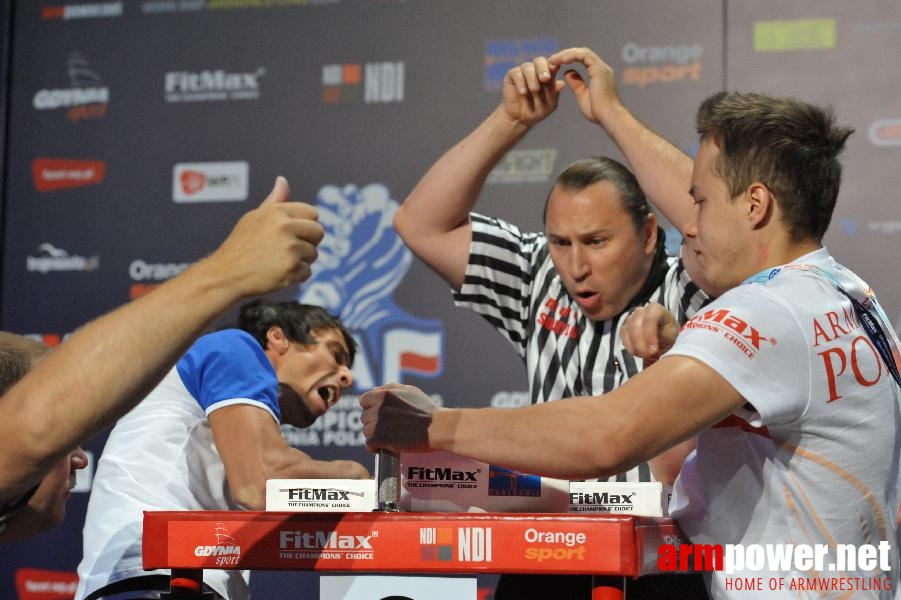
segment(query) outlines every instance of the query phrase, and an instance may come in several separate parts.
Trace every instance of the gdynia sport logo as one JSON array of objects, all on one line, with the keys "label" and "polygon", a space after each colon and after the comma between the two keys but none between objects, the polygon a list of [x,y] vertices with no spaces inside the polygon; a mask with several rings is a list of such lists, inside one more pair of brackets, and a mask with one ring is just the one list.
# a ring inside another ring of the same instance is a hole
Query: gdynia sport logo
[{"label": "gdynia sport logo", "polygon": [[658,568],[663,572],[694,571],[721,571],[725,577],[723,582],[727,590],[748,591],[798,590],[805,591],[871,591],[892,589],[891,566],[890,561],[891,547],[888,541],[880,541],[877,545],[825,544],[724,544],[662,544],[658,551]]}]

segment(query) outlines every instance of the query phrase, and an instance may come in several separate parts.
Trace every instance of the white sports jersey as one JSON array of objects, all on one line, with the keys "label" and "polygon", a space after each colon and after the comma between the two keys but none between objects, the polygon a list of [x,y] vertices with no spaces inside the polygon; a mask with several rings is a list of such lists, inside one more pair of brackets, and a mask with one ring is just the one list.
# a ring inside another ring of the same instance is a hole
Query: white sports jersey
[{"label": "white sports jersey", "polygon": [[[899,563],[895,541],[899,494],[898,485],[901,415],[901,393],[862,327],[850,302],[831,281],[829,275],[854,297],[863,297],[867,286],[822,249],[799,258],[792,265],[813,265],[820,273],[790,267],[770,270],[762,279],[731,290],[686,322],[670,354],[694,357],[717,371],[748,401],[744,408],[698,436],[696,451],[687,459],[675,486],[670,511],[694,544],[749,545],[824,544],[829,548],[821,572],[780,567],[712,574],[711,591],[713,598],[754,598],[754,592],[734,591],[734,577],[783,579],[786,589],[759,593],[761,598],[892,598],[892,591],[873,589],[873,585],[897,587]],[[891,541],[890,569],[829,571],[836,560],[836,544],[878,545],[880,541]],[[792,590],[788,586],[798,578],[818,578],[843,587],[826,593]]]},{"label": "white sports jersey", "polygon": [[[216,409],[233,404],[250,404],[268,411],[278,423],[279,417],[276,373],[258,342],[247,332],[231,329],[201,337],[154,390],[134,409],[117,422],[104,448],[93,483],[84,530],[84,556],[78,568],[79,584],[75,598],[79,600],[111,582],[168,571],[143,571],[141,550],[144,510],[237,510],[241,508],[231,498],[222,461],[216,448],[207,416]],[[222,596],[233,600],[249,597],[249,572],[206,569],[203,580]],[[216,545],[218,540],[211,538],[210,545]]]}]

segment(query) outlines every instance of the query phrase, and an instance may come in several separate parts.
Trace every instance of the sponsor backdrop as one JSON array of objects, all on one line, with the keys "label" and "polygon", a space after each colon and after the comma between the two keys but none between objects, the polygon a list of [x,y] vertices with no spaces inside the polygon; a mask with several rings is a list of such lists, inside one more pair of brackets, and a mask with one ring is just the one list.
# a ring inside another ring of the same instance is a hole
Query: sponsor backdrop
[{"label": "sponsor backdrop", "polygon": [[[573,45],[590,45],[615,68],[622,97],[637,115],[690,154],[697,147],[692,115],[701,98],[724,87],[788,94],[835,105],[841,121],[857,128],[847,150],[845,182],[827,244],[838,258],[856,268],[877,289],[896,328],[901,327],[901,283],[896,275],[901,229],[898,196],[901,185],[901,70],[901,5],[894,0],[869,0],[851,5],[841,0],[705,0],[613,2],[358,0],[132,0],[126,1],[25,0],[10,3],[10,62],[4,97],[6,108],[1,327],[56,344],[81,324],[152,289],[216,247],[237,219],[267,194],[276,175],[288,177],[295,197],[318,204],[327,233],[312,280],[277,296],[325,305],[352,329],[361,349],[355,371],[358,386],[310,430],[285,430],[291,442],[317,456],[370,459],[361,444],[357,393],[390,380],[419,385],[445,404],[515,406],[527,402],[525,371],[513,352],[476,315],[454,309],[446,286],[406,250],[391,226],[391,216],[429,164],[496,107],[503,74],[511,65]],[[478,210],[535,229],[550,181],[568,163],[587,154],[619,155],[614,145],[579,115],[567,91],[556,114],[535,129],[491,174]],[[81,551],[80,530],[91,484],[89,470],[70,503],[65,526],[30,541],[0,548],[0,598],[65,598]],[[313,574],[260,572],[254,576],[257,597],[317,598],[319,581]],[[86,446],[97,457],[104,444],[102,435]],[[490,595],[490,578],[479,594]]]}]

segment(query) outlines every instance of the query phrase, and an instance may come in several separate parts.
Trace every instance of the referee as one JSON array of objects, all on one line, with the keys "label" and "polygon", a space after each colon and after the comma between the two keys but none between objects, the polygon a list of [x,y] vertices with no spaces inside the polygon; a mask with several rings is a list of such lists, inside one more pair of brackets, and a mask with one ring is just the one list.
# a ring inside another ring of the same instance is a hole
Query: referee
[{"label": "referee", "polygon": [[[688,157],[654,137],[655,144],[635,144],[647,130],[620,104],[612,72],[592,52],[591,93],[604,94],[616,123],[607,129],[636,170],[638,179],[622,164],[605,156],[578,160],[559,174],[544,204],[544,232],[522,232],[513,224],[473,212],[488,174],[531,128],[554,112],[565,83],[554,78],[560,66],[542,57],[509,70],[504,79],[502,102],[478,127],[447,152],[427,172],[394,216],[395,229],[415,254],[453,286],[455,303],[480,314],[513,345],[526,364],[532,404],[574,396],[601,395],[618,387],[642,369],[642,362],[625,351],[619,332],[630,310],[651,301],[666,306],[682,323],[709,300],[692,278],[696,265],[665,254],[664,234],[645,196],[646,191],[669,220],[678,225],[691,205],[688,193],[692,163]],[[494,598],[576,597],[590,592],[590,577],[502,577]],[[659,481],[672,484],[694,442],[688,442],[611,479],[622,481]],[[699,578],[680,576],[669,593],[668,576],[635,581],[646,590],[629,589],[629,598],[706,598]],[[578,75],[568,75],[571,86],[585,85]],[[599,115],[586,114],[589,120],[599,124]],[[653,164],[653,176],[642,168]]]}]

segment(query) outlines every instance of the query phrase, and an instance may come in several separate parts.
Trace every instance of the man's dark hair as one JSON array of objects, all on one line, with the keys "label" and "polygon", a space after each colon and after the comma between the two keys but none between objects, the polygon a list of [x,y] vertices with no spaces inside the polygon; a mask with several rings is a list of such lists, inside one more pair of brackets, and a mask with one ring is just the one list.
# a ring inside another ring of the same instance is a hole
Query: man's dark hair
[{"label": "man's dark hair", "polygon": [[29,372],[37,359],[50,351],[48,347],[36,341],[14,334],[0,331],[0,397],[4,394]]},{"label": "man's dark hair", "polygon": [[819,243],[829,226],[841,183],[842,167],[838,159],[853,128],[837,127],[832,109],[815,106],[792,98],[723,91],[709,97],[700,105],[697,116],[697,130],[701,141],[712,140],[720,150],[717,169],[726,183],[733,198],[742,193],[754,182],[764,183],[774,195],[782,210],[789,233],[794,241],[811,237]]},{"label": "man's dark hair", "polygon": [[343,337],[348,349],[348,367],[353,365],[356,349],[355,340],[338,319],[319,306],[303,304],[293,301],[279,302],[257,299],[241,306],[238,319],[237,327],[251,334],[265,350],[267,342],[267,331],[274,326],[279,326],[289,340],[306,345],[315,343],[315,332],[325,329],[337,329]]},{"label": "man's dark hair", "polygon": [[[601,181],[608,181],[614,185],[626,210],[630,215],[637,231],[641,230],[647,222],[648,215],[652,210],[636,178],[626,166],[616,160],[606,157],[595,156],[578,160],[567,167],[558,175],[555,181],[554,188],[573,190],[581,190]],[[550,196],[550,192],[546,198],[542,222],[546,222],[547,207]]]}]

